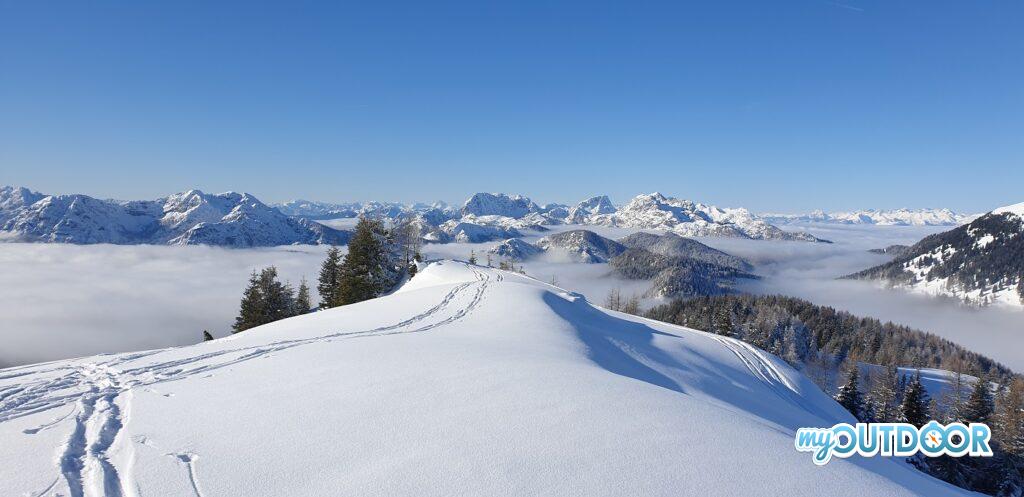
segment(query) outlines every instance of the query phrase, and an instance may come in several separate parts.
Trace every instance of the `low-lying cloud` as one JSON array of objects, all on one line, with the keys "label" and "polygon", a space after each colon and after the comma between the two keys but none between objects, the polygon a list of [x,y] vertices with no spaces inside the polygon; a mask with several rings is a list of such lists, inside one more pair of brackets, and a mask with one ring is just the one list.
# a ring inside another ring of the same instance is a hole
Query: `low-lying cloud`
[{"label": "low-lying cloud", "polygon": [[282,278],[297,284],[302,276],[315,281],[325,248],[313,246],[280,247],[265,249],[238,250],[198,246],[129,246],[1,243],[0,251],[0,365],[11,365],[99,353],[146,349],[194,343],[200,340],[205,328],[215,336],[227,335],[238,308],[238,302],[252,270],[275,264]]},{"label": "low-lying cloud", "polygon": [[856,315],[890,321],[934,333],[999,361],[1017,371],[1024,371],[1024,347],[1019,346],[1024,339],[1024,312],[1015,309],[970,307],[949,299],[933,297],[887,288],[876,282],[841,280],[835,278],[891,260],[888,256],[870,253],[867,249],[884,247],[891,244],[911,244],[930,234],[943,231],[948,228],[930,227],[835,226],[806,225],[792,228],[811,232],[816,236],[834,240],[834,244],[817,244],[794,242],[770,242],[729,239],[703,239],[704,243],[753,261],[764,279],[744,282],[739,289],[749,292],[790,295],[851,312]]},{"label": "low-lying cloud", "polygon": [[[275,264],[282,278],[296,284],[304,275],[313,287],[326,247],[303,246],[237,250],[210,247],[127,246],[0,243],[0,367],[98,353],[129,351],[196,343],[205,328],[216,336],[228,335],[250,271]],[[744,282],[740,289],[755,293],[779,293],[932,332],[1001,361],[1017,371],[1024,371],[1024,312],[994,308],[977,309],[938,299],[884,288],[870,282],[835,280],[840,276],[886,261],[887,256],[868,253],[867,249],[898,243],[912,243],[943,228],[830,226],[793,227],[833,240],[834,244],[759,241],[719,238],[701,240],[710,245],[753,262],[764,279]],[[555,254],[521,264],[529,275],[579,293],[601,305],[610,291],[617,288],[625,297],[642,294],[650,283],[612,278],[608,265],[569,262]],[[468,259],[472,250],[481,264],[486,262],[486,251],[497,243],[424,245],[425,257]],[[619,237],[628,234],[628,229],[601,229],[602,235]],[[526,241],[534,241],[542,234],[531,234]]]}]

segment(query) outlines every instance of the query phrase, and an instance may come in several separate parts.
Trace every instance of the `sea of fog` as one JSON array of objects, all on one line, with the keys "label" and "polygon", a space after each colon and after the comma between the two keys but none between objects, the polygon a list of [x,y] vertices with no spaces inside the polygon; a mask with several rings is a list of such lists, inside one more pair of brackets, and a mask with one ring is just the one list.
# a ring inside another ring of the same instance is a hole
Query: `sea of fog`
[{"label": "sea of fog", "polygon": [[872,248],[879,248],[894,244],[912,244],[924,237],[948,229],[943,227],[826,225],[809,224],[785,227],[791,230],[807,231],[821,238],[832,240],[832,244],[789,242],[774,242],[728,239],[700,239],[706,244],[747,259],[754,263],[762,279],[741,285],[741,290],[753,293],[780,294],[800,297],[816,303],[848,311],[860,316],[873,317],[931,332],[1000,361],[1017,371],[1024,371],[1024,312],[1018,309],[969,307],[953,300],[889,289],[873,282],[842,280],[836,278],[888,261],[891,257],[867,252]]},{"label": "sea of fog", "polygon": [[[204,329],[216,336],[228,335],[250,272],[273,264],[282,278],[296,285],[303,276],[314,286],[326,248],[313,246],[292,246],[261,249],[228,249],[196,246],[182,247],[0,243],[0,367],[98,353],[136,350],[197,343]],[[743,291],[792,295],[853,312],[930,331],[1001,361],[1019,371],[1024,371],[1024,312],[1000,309],[973,309],[954,302],[886,289],[868,282],[835,280],[840,276],[886,261],[888,257],[866,251],[896,243],[910,244],[942,228],[807,225],[787,228],[805,230],[836,243],[777,242],[711,238],[700,241],[752,261],[763,279],[742,285]],[[648,283],[615,279],[606,264],[580,264],[554,253],[521,265],[528,275],[583,294],[600,305],[613,288],[628,296],[643,293]],[[474,252],[482,265],[493,243],[425,245],[425,257],[466,259]],[[590,228],[607,237],[621,237],[631,232],[622,228]],[[525,241],[533,241],[548,233],[530,233]],[[557,231],[578,227],[562,226]]]}]

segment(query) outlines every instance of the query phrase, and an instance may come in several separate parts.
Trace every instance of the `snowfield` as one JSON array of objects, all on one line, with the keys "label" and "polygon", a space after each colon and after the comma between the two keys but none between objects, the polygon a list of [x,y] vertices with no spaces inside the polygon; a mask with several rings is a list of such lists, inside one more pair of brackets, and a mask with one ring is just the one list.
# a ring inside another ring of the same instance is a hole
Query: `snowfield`
[{"label": "snowfield", "polygon": [[53,362],[0,370],[0,495],[140,496],[529,495],[963,495],[963,491],[920,473],[900,461],[884,458],[836,460],[821,468],[793,448],[793,432],[801,426],[826,426],[853,419],[808,380],[775,357],[734,340],[600,309],[574,294],[514,273],[446,261],[432,264],[394,294],[363,303],[284,320],[221,339],[192,346]]}]

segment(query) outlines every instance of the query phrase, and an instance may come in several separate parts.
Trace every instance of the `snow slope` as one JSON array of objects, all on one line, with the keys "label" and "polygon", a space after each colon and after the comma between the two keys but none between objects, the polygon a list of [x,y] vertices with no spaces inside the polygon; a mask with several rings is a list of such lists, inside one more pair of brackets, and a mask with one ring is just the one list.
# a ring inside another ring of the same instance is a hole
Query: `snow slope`
[{"label": "snow slope", "polygon": [[187,347],[92,357],[0,370],[0,495],[140,496],[515,495],[789,495],[962,495],[960,491],[889,458],[836,460],[821,468],[793,449],[793,431],[800,426],[824,426],[853,419],[805,378],[771,355],[730,339],[603,310],[575,295],[520,275],[448,261],[433,263],[392,296],[281,321],[230,337]]}]

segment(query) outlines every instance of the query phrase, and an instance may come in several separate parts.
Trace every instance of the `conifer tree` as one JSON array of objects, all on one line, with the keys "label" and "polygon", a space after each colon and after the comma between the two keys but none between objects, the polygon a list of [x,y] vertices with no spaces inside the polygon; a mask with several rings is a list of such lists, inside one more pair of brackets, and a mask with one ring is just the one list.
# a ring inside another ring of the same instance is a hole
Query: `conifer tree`
[{"label": "conifer tree", "polygon": [[306,279],[303,276],[295,298],[295,308],[293,314],[298,315],[308,313],[312,307],[309,289]]},{"label": "conifer tree", "polygon": [[899,411],[898,421],[912,424],[918,427],[922,426],[929,420],[928,403],[929,402],[928,395],[921,382],[919,369],[912,379],[908,382]]},{"label": "conifer tree", "polygon": [[839,390],[835,398],[836,401],[853,415],[858,420],[862,419],[864,412],[864,407],[862,398],[858,388],[859,378],[859,368],[855,362],[850,366],[845,385],[844,384]]},{"label": "conifer tree", "polygon": [[318,292],[321,298],[320,308],[329,308],[336,305],[337,299],[340,276],[340,268],[342,260],[338,247],[332,246],[327,253],[327,257],[322,264],[318,282]]},{"label": "conifer tree", "polygon": [[722,306],[715,315],[715,319],[713,331],[717,334],[727,336],[733,336],[733,326],[731,312],[724,306]]},{"label": "conifer tree", "polygon": [[254,269],[250,277],[249,283],[243,294],[240,306],[240,311],[232,327],[233,333],[237,333],[262,324],[262,317],[263,297],[259,286],[260,278]]},{"label": "conifer tree", "polygon": [[204,330],[203,333],[203,340],[206,341],[211,341],[214,339],[212,335],[207,331],[209,330]]},{"label": "conifer tree", "polygon": [[994,410],[994,404],[991,391],[989,385],[989,381],[985,378],[980,378],[975,382],[971,394],[963,408],[960,421],[964,423],[984,423],[988,422],[992,415]]},{"label": "conifer tree", "polygon": [[286,318],[295,315],[295,298],[294,293],[290,285],[278,281],[276,267],[271,266],[262,270],[259,277],[259,284],[263,299],[263,306],[262,310],[263,320],[260,324],[264,324]]},{"label": "conifer tree", "polygon": [[382,231],[379,221],[361,218],[349,243],[348,252],[340,266],[336,304],[345,305],[374,298],[383,290],[388,261],[383,245],[379,237]]},{"label": "conifer tree", "polygon": [[248,286],[244,292],[240,307],[240,311],[232,328],[235,333],[294,315],[294,296],[291,287],[278,281],[276,268],[272,266],[264,269],[259,273],[253,272],[250,278]]},{"label": "conifer tree", "polygon": [[997,408],[994,418],[993,435],[1009,452],[1024,457],[1024,379],[1018,377],[1012,379],[1004,389],[997,402]]},{"label": "conifer tree", "polygon": [[895,422],[897,417],[898,383],[898,369],[893,365],[886,367],[883,373],[875,377],[875,381],[873,387],[869,393],[869,398],[867,404],[871,406],[873,417],[876,422]]}]

